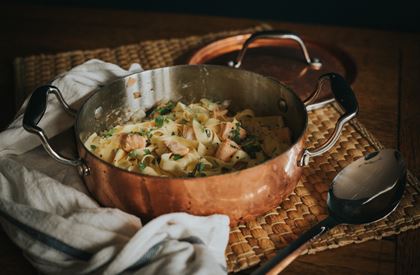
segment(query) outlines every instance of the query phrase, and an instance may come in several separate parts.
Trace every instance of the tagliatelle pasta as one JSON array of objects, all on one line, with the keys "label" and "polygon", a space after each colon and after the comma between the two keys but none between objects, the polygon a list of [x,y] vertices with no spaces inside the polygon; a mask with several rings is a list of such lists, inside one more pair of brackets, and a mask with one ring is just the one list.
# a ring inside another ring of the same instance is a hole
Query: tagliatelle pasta
[{"label": "tagliatelle pasta", "polygon": [[94,133],[86,140],[85,145],[91,152],[100,158],[116,166],[126,170],[154,176],[179,177],[188,177],[209,176],[238,170],[254,166],[282,153],[291,146],[291,134],[289,129],[285,126],[283,118],[279,116],[256,117],[252,110],[246,109],[232,116],[228,115],[228,102],[218,103],[203,98],[199,102],[187,105],[180,102],[175,103],[171,101],[161,103],[147,113],[145,118],[138,123],[119,125],[101,133]]}]

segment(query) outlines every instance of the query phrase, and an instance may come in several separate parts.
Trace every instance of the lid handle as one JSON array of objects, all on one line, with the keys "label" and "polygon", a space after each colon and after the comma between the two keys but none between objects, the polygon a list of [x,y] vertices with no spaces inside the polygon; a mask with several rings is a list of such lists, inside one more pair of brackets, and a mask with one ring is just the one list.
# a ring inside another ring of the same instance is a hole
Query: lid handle
[{"label": "lid handle", "polygon": [[229,66],[236,68],[240,67],[245,54],[250,44],[254,41],[258,39],[265,39],[269,38],[280,39],[289,39],[297,42],[302,50],[306,62],[312,69],[319,70],[322,66],[321,61],[317,58],[311,58],[306,47],[304,43],[299,36],[291,32],[287,31],[273,30],[263,31],[253,33],[244,43],[241,48],[235,61],[230,61]]}]

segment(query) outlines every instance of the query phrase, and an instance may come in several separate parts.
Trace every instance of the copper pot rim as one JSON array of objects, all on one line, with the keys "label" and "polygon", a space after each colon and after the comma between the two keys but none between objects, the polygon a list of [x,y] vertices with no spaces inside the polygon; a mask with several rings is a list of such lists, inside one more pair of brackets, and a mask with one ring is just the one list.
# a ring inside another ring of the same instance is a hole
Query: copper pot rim
[{"label": "copper pot rim", "polygon": [[[157,179],[166,181],[177,180],[190,181],[188,182],[198,181],[210,178],[214,179],[219,177],[221,179],[224,175],[233,174],[244,171],[250,172],[259,168],[264,165],[274,164],[281,156],[285,155],[290,151],[304,138],[308,125],[308,115],[307,111],[302,112],[304,119],[304,125],[303,129],[299,134],[297,139],[289,146],[287,150],[273,158],[272,158],[252,167],[215,175],[200,177],[164,177],[147,175],[127,170],[116,166],[98,157],[89,150],[81,139],[79,129],[80,113],[91,98],[105,87],[134,75],[142,74],[147,72],[169,68],[189,67],[193,66],[200,67],[204,66],[207,67],[218,67],[238,71],[242,71],[264,77],[267,81],[272,81],[282,86],[292,95],[301,106],[303,110],[307,109],[296,93],[289,87],[280,81],[257,73],[239,68],[229,68],[225,66],[204,64],[187,64],[185,65],[180,65],[170,66],[147,70],[137,73],[130,74],[124,77],[115,80],[108,83],[104,86],[94,89],[87,99],[83,103],[77,112],[77,116],[75,126],[76,141],[85,149],[85,152],[95,159],[95,160],[113,168],[130,174],[151,179]],[[297,162],[295,165],[298,166]]]}]

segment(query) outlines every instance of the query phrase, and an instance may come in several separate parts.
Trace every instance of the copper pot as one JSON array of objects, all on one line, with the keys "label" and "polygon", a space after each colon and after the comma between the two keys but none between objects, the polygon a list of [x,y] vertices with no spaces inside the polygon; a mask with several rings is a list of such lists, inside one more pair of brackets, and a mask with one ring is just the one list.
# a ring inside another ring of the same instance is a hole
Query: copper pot
[{"label": "copper pot", "polygon": [[[293,191],[302,173],[302,166],[307,165],[309,158],[323,153],[332,147],[337,140],[344,124],[356,115],[358,108],[356,99],[351,89],[340,75],[330,73],[322,76],[319,83],[329,80],[337,103],[342,107],[344,113],[339,120],[331,137],[317,149],[309,150],[304,148],[305,134],[308,116],[305,105],[316,97],[320,90],[318,86],[308,102],[303,103],[292,90],[277,81],[249,71],[213,65],[183,65],[146,71],[128,76],[96,90],[76,113],[66,104],[57,88],[52,86],[44,86],[35,90],[28,104],[24,117],[23,125],[25,129],[38,135],[49,154],[59,162],[77,167],[89,191],[104,206],[115,207],[147,219],[171,212],[186,212],[197,215],[225,214],[230,217],[232,225],[240,221],[252,218],[274,208]],[[112,126],[133,119],[139,109],[149,109],[157,102],[164,99],[191,102],[204,97],[219,101],[227,99],[231,101],[231,107],[234,112],[246,108],[252,108],[259,116],[272,115],[283,115],[293,137],[293,145],[285,152],[257,166],[234,172],[212,176],[196,178],[169,178],[149,176],[117,168],[92,154],[84,145],[85,140],[94,132],[99,132]],[[61,156],[52,149],[44,132],[37,125],[46,109],[47,96],[51,93],[55,94],[68,112],[76,117],[75,129],[79,158],[72,160]],[[134,95],[139,91],[143,95],[139,98]]]}]

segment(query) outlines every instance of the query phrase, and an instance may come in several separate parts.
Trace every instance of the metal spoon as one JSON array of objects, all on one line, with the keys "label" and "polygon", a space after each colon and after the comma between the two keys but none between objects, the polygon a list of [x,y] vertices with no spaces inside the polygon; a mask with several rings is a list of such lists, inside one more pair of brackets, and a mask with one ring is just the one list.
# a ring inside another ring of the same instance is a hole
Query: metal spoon
[{"label": "metal spoon", "polygon": [[296,240],[280,251],[270,260],[252,273],[253,275],[260,274],[277,274],[285,268],[309,245],[310,241],[326,232],[332,228],[339,224],[361,224],[370,223],[381,219],[393,212],[398,205],[403,195],[406,181],[406,167],[401,155],[398,151],[390,149],[383,150],[371,153],[355,161],[345,168],[335,177],[329,190],[327,200],[329,215],[326,219],[320,222],[302,235]]}]

